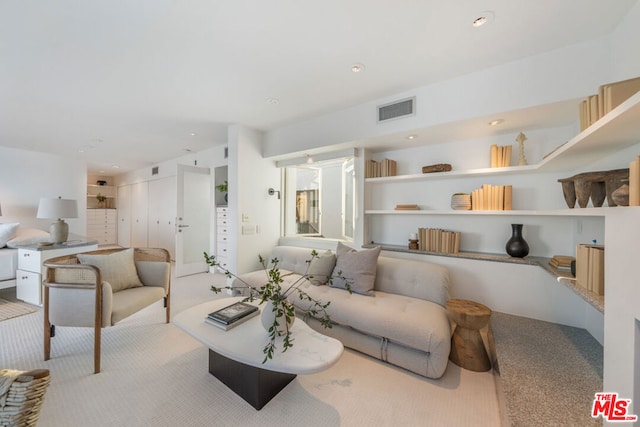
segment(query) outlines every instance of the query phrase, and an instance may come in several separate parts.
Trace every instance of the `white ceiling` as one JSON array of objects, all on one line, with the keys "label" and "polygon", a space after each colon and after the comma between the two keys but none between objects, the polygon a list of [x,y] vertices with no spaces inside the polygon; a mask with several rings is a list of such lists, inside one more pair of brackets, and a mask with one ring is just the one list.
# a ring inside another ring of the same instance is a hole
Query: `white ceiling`
[{"label": "white ceiling", "polygon": [[[0,145],[86,158],[90,170],[113,174],[150,165],[185,154],[184,149],[198,151],[226,142],[226,126],[232,122],[263,130],[390,95],[513,60],[608,34],[638,0],[448,0],[328,0],[313,2],[298,0],[1,0],[0,5]],[[495,19],[483,28],[472,28],[471,21],[487,9],[494,12]],[[353,63],[365,64],[365,71],[354,75],[350,70]],[[266,101],[277,97],[277,106]]]}]

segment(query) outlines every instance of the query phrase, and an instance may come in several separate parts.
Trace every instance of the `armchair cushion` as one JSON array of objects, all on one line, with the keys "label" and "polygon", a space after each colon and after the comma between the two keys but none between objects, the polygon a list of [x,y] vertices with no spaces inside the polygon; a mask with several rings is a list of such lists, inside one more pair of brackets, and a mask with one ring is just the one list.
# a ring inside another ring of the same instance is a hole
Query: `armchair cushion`
[{"label": "armchair cushion", "polygon": [[105,255],[101,254],[94,255],[90,254],[78,254],[77,257],[81,264],[92,265],[100,269],[102,276],[102,280],[108,282],[111,286],[114,293],[126,289],[143,286],[138,275],[135,262],[133,248],[124,250]]}]

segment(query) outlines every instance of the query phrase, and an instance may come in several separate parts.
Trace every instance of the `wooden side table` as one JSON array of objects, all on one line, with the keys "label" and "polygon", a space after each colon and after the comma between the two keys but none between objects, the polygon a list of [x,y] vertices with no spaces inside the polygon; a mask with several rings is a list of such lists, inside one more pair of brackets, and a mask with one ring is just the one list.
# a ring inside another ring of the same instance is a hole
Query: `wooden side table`
[{"label": "wooden side table", "polygon": [[449,358],[452,362],[461,367],[472,371],[481,372],[487,371],[491,369],[491,363],[479,331],[488,324],[491,314],[491,310],[487,307],[479,303],[467,300],[456,299],[452,299],[447,302],[447,309],[452,319],[456,324],[451,343],[451,352]]}]

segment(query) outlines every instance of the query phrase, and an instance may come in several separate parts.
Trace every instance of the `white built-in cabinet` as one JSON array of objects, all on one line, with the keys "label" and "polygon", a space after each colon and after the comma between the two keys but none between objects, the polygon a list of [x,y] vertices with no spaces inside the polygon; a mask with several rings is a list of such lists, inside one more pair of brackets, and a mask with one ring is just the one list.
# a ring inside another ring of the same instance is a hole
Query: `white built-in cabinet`
[{"label": "white built-in cabinet", "polygon": [[131,247],[148,247],[148,182],[140,182],[131,185]]},{"label": "white built-in cabinet", "polygon": [[149,247],[156,247],[168,249],[172,259],[175,259],[175,237],[176,229],[175,225],[177,198],[176,197],[176,177],[172,176],[155,180],[149,181],[148,186],[148,243]]},{"label": "white built-in cabinet", "polygon": [[130,185],[119,186],[117,193],[118,200],[117,223],[117,241],[119,246],[126,247],[131,247],[131,190],[132,186]]},{"label": "white built-in cabinet", "polygon": [[175,256],[175,227],[176,205],[176,176],[172,176],[164,178],[124,185],[118,187],[118,245],[125,247],[158,247],[167,249],[174,260]]}]

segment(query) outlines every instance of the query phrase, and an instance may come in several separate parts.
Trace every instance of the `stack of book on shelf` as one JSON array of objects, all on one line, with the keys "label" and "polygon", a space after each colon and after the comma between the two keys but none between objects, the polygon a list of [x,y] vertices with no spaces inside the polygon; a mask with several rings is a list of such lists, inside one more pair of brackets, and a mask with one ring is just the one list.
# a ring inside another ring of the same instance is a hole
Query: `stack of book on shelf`
[{"label": "stack of book on shelf", "polygon": [[600,86],[597,94],[589,96],[579,104],[580,122],[581,131],[585,129],[601,118],[640,90],[640,77],[603,85]]},{"label": "stack of book on shelf", "polygon": [[571,262],[575,260],[575,257],[571,256],[555,255],[550,259],[549,264],[553,267],[559,269],[570,269],[571,267]]},{"label": "stack of book on shelf", "polygon": [[393,209],[398,210],[418,210],[420,209],[418,205],[416,204],[397,204],[395,208]]},{"label": "stack of book on shelf", "polygon": [[396,161],[385,158],[381,162],[377,162],[373,160],[366,161],[365,168],[365,178],[383,177],[390,176],[397,176],[397,166]]},{"label": "stack of book on shelf", "polygon": [[604,246],[598,245],[589,245],[579,244],[576,249],[576,280],[577,284],[598,295],[604,295]]},{"label": "stack of book on shelf", "polygon": [[208,314],[205,319],[205,322],[224,330],[228,330],[236,326],[245,322],[259,313],[258,307],[244,302],[237,302]]},{"label": "stack of book on shelf", "polygon": [[472,195],[471,193],[472,210],[512,210],[512,185],[502,185],[496,186],[485,184],[479,189],[473,190]]},{"label": "stack of book on shelf", "polygon": [[422,251],[454,254],[459,253],[461,234],[460,232],[429,228],[418,228],[418,250]]},{"label": "stack of book on shelf", "polygon": [[500,146],[493,144],[490,148],[490,167],[493,168],[506,167],[510,166],[511,161],[512,149],[511,145],[504,146]]}]

